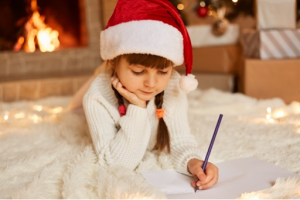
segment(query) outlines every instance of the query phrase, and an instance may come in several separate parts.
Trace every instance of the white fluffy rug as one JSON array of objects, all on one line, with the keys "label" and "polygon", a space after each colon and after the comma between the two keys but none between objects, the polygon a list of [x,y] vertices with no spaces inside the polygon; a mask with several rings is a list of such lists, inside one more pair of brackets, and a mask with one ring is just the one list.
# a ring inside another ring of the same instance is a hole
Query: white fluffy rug
[{"label": "white fluffy rug", "polygon": [[[98,166],[96,160],[84,115],[81,110],[74,112],[64,112],[63,108],[67,106],[72,97],[53,97],[33,102],[0,103],[0,151],[0,198],[129,198],[165,198],[164,194],[148,184],[138,172],[132,172],[117,166],[106,172]],[[217,120],[220,113],[225,114],[211,156],[211,162],[218,162],[238,158],[253,156],[272,163],[300,175],[300,106],[297,101],[287,106],[281,99],[258,100],[239,94],[231,94],[212,89],[204,91],[197,91],[189,94],[189,100],[190,106],[189,113],[191,129],[200,145],[206,151]],[[294,179],[286,180],[278,179],[273,187],[260,191],[251,191],[245,194],[241,194],[240,198],[300,198],[300,179]],[[148,151],[137,170],[150,169],[166,169],[173,167],[165,154],[158,157]],[[272,110],[267,112],[269,106]]]}]

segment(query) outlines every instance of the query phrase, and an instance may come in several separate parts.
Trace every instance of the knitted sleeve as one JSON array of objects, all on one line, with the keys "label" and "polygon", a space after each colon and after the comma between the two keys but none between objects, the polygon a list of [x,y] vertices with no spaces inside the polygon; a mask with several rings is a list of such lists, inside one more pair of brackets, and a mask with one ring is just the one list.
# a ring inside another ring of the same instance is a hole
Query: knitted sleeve
[{"label": "knitted sleeve", "polygon": [[101,165],[107,167],[113,165],[120,165],[133,170],[142,159],[145,153],[150,136],[150,124],[147,117],[147,110],[143,108],[130,104],[127,109],[126,115],[120,118],[118,123],[119,127],[116,127],[116,123],[110,115],[105,104],[105,101],[101,100],[101,95],[99,98],[95,95],[87,94],[84,98],[83,104],[87,121],[95,150],[98,156],[99,162]]},{"label": "knitted sleeve", "polygon": [[202,150],[198,146],[196,139],[190,132],[190,127],[189,127],[187,111],[188,107],[187,97],[185,93],[180,92],[176,94],[178,94],[178,98],[176,98],[176,109],[171,109],[174,111],[171,116],[167,122],[170,135],[171,139],[171,159],[174,165],[176,171],[191,176],[187,168],[187,164],[190,159],[196,158],[202,160],[204,155]]}]

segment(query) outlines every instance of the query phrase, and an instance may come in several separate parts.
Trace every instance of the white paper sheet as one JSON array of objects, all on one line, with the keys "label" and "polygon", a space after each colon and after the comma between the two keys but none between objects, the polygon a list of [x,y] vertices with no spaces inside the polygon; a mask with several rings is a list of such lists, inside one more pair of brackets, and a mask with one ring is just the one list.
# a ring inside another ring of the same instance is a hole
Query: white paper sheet
[{"label": "white paper sheet", "polygon": [[277,178],[282,178],[295,177],[298,175],[270,163],[255,158],[252,157],[248,158],[244,158],[217,163],[219,170],[219,180],[217,185],[207,190],[198,190],[196,194],[191,186],[191,182],[194,178],[176,172],[172,170],[148,171],[140,172],[150,184],[158,188],[166,194],[168,198],[174,199],[181,198],[179,199],[192,198],[233,198],[238,198],[243,193],[256,191],[269,188],[274,184]]}]

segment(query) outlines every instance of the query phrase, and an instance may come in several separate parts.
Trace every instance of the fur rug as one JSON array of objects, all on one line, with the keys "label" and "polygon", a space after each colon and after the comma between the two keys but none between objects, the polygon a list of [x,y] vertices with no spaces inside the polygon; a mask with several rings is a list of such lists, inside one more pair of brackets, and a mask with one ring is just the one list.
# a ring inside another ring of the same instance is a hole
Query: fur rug
[{"label": "fur rug", "polygon": [[[158,156],[150,152],[146,153],[137,170],[133,172],[117,166],[105,171],[99,167],[92,145],[84,115],[82,110],[67,112],[63,109],[70,103],[71,97],[52,97],[33,102],[23,101],[0,104],[0,139],[0,198],[111,198],[165,198],[164,194],[148,184],[137,171],[142,170],[169,169],[173,167],[167,156],[163,154]],[[287,105],[280,99],[259,100],[239,94],[231,94],[212,89],[203,91],[199,90],[189,94],[189,113],[191,130],[195,135],[200,146],[206,151],[208,146],[219,114],[225,114],[210,158],[210,162],[219,162],[232,159],[253,156],[279,166],[300,175],[300,105],[297,101]],[[300,180],[296,178],[292,179],[283,179],[279,178],[271,188],[260,191],[250,191],[242,195],[238,198],[300,198]],[[267,113],[267,107],[273,108]],[[270,119],[265,119],[268,113]]]}]

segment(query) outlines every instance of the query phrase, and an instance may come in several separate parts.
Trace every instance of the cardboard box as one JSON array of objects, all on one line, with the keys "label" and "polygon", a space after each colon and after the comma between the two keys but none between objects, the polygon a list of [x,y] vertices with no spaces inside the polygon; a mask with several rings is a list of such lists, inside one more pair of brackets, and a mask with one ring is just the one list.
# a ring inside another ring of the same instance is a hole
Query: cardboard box
[{"label": "cardboard box", "polygon": [[300,57],[300,29],[296,29],[266,30],[262,30],[260,31],[252,29],[245,29],[242,33],[242,39],[243,53],[245,57],[267,59],[271,59],[275,58],[279,59],[284,58],[293,58]]},{"label": "cardboard box", "polygon": [[300,59],[269,60],[249,59],[245,59],[243,69],[243,85],[245,94],[256,98],[260,98],[265,99],[278,97],[282,99],[287,103],[291,103],[293,101],[300,101]]},{"label": "cardboard box", "polygon": [[289,28],[291,29],[296,28],[296,24],[297,4],[296,0],[256,0],[255,3],[255,13],[257,24],[257,29],[280,29]]},{"label": "cardboard box", "polygon": [[229,92],[233,92],[235,88],[235,79],[234,75],[228,74],[224,74],[206,73],[193,73],[198,81],[198,88],[202,90],[213,88],[224,91]]},{"label": "cardboard box", "polygon": [[[238,66],[239,65],[242,53],[242,47],[239,45],[226,45],[222,46],[213,46],[207,47],[193,48],[193,72],[216,73],[238,74]],[[175,70],[181,71],[185,71],[185,67],[183,66],[178,66]]]}]

